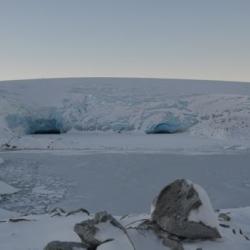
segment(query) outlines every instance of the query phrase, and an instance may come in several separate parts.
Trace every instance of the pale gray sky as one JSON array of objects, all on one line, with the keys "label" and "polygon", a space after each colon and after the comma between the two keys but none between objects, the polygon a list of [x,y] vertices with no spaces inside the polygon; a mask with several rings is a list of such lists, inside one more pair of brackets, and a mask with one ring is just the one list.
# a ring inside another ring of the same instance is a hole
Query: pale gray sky
[{"label": "pale gray sky", "polygon": [[103,76],[175,78],[189,78],[246,81],[250,81],[250,0],[244,0],[119,0],[0,0],[0,80],[11,79],[58,77]]}]

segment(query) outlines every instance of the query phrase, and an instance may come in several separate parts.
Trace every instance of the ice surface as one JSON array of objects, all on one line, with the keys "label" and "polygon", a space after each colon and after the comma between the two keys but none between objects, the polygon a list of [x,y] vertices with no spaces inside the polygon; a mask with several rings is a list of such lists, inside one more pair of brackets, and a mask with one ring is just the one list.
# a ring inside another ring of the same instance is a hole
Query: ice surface
[{"label": "ice surface", "polygon": [[[6,194],[7,190],[10,195],[6,195],[0,204],[2,208],[9,210],[18,212],[22,214],[29,213],[44,213],[49,205],[62,199],[68,186],[67,182],[62,184],[60,179],[56,174],[52,175],[47,175],[44,179],[42,176],[42,168],[38,170],[38,164],[40,165],[38,158],[36,157],[32,159],[24,159],[26,158],[21,156],[16,155],[16,160],[13,154],[10,158],[6,158],[5,164],[0,165],[0,176],[1,180],[4,180],[3,186]],[[0,193],[1,195],[1,188]]]},{"label": "ice surface", "polygon": [[70,209],[75,209],[83,207],[94,212],[100,211],[100,209],[106,210],[113,214],[122,214],[148,212],[153,199],[162,187],[178,178],[190,179],[197,183],[201,183],[207,191],[215,209],[231,207],[248,206],[249,202],[250,181],[249,154],[197,155],[168,154],[164,152],[139,153],[131,152],[117,153],[107,152],[67,152],[63,150],[59,152],[51,151],[47,153],[39,151],[10,152],[0,153],[5,160],[5,164],[0,165],[0,178],[10,185],[21,190],[17,193],[13,194],[1,202],[1,208],[22,213],[45,213],[48,208],[59,207]]}]

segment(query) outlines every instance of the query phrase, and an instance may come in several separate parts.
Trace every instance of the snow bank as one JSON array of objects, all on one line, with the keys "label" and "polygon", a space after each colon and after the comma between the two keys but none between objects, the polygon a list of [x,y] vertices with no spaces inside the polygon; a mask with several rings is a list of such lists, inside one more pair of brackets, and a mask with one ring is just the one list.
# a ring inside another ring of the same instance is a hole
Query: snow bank
[{"label": "snow bank", "polygon": [[[80,241],[77,235],[72,231],[74,224],[82,220],[86,219],[86,217],[82,215],[78,214],[79,215],[64,217],[54,217],[52,218],[48,215],[29,216],[21,217],[30,221],[24,221],[13,223],[0,223],[0,250],[26,250],[28,249],[33,250],[40,250],[44,248],[47,243],[53,240],[60,240],[67,239],[70,241]],[[27,236],[29,237],[27,241]]]}]

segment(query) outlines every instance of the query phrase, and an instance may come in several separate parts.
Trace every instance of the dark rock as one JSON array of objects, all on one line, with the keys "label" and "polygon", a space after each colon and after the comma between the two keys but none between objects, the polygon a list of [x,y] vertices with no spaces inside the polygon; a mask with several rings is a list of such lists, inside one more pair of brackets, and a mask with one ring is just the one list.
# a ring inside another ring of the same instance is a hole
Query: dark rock
[{"label": "dark rock", "polygon": [[89,211],[83,208],[80,208],[75,210],[69,211],[66,215],[66,217],[72,215],[79,213],[84,213],[88,215],[89,216],[90,215]]},{"label": "dark rock", "polygon": [[58,241],[55,241],[48,243],[46,247],[45,246],[44,250],[76,250],[74,249],[80,250],[84,250],[88,249],[84,244],[75,242],[64,242]]},{"label": "dark rock", "polygon": [[99,229],[95,226],[96,224],[94,220],[87,220],[85,221],[84,221],[75,225],[74,228],[75,233],[79,236],[82,242],[88,246],[88,248],[96,248],[103,243],[103,242],[95,238],[95,236],[98,230]]},{"label": "dark rock", "polygon": [[[201,200],[197,191],[192,183],[184,179],[180,179],[175,181],[169,185],[164,188],[160,193],[156,199],[154,203],[154,209],[152,213],[152,221],[156,223],[163,230],[170,234],[175,235],[179,237],[191,239],[211,239],[220,238],[220,234],[217,228],[210,227],[201,222],[191,221],[189,220],[189,216],[191,211],[196,210],[203,205],[202,200]],[[212,214],[215,211],[211,211]]]},{"label": "dark rock", "polygon": [[227,221],[227,222],[231,220],[231,218],[228,214],[224,213],[220,213],[218,217],[219,217],[219,220],[223,221]]}]

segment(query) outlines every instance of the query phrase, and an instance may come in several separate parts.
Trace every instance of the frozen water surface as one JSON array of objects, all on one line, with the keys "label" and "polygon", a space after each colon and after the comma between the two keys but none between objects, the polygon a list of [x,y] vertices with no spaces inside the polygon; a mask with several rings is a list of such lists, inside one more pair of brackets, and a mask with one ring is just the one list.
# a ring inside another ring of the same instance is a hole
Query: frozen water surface
[{"label": "frozen water surface", "polygon": [[187,178],[201,184],[208,192],[215,208],[238,207],[249,205],[250,177],[250,171],[249,166],[250,154],[224,155],[177,155],[159,153],[155,154],[131,153],[101,153],[68,155],[44,153],[0,153],[6,162],[0,166],[0,178],[4,179],[22,191],[8,197],[8,199],[1,201],[1,207],[7,209],[24,213],[43,213],[50,207],[60,206],[66,208],[75,208],[84,207],[92,211],[107,210],[115,214],[123,214],[137,212],[148,212],[152,200],[162,187],[177,178]]}]

